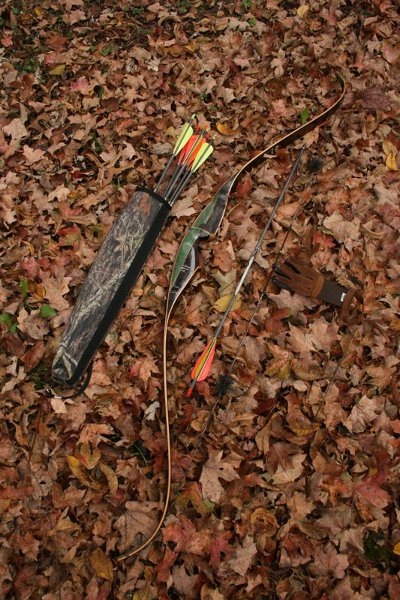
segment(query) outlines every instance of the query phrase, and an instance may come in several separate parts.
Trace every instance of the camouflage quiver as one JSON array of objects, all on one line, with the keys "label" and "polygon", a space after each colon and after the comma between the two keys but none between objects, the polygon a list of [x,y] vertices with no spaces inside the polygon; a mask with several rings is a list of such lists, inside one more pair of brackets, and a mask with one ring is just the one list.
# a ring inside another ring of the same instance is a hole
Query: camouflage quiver
[{"label": "camouflage quiver", "polygon": [[55,383],[70,386],[76,386],[84,374],[88,373],[95,353],[101,344],[127,298],[158,238],[168,217],[171,207],[163,197],[147,189],[139,189],[111,227],[91,267],[66,326],[52,365],[52,378]]}]

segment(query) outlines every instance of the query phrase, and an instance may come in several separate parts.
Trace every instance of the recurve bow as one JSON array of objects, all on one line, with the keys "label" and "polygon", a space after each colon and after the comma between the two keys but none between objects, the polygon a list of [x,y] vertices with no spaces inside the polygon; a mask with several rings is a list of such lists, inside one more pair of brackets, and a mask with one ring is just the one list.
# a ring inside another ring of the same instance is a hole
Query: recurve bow
[{"label": "recurve bow", "polygon": [[163,344],[163,406],[165,418],[165,431],[167,451],[166,456],[167,463],[166,470],[167,477],[163,509],[157,525],[151,535],[138,547],[127,551],[118,556],[117,560],[120,561],[138,554],[150,544],[158,534],[167,515],[171,496],[171,476],[172,466],[167,381],[167,337],[169,320],[173,309],[178,299],[200,266],[198,258],[198,248],[201,242],[207,239],[218,231],[224,216],[230,195],[241,176],[259,164],[269,155],[278,149],[286,147],[310,132],[336,112],[343,100],[346,92],[345,82],[341,76],[337,75],[342,88],[339,98],[328,108],[308,122],[281,137],[254,156],[220,186],[212,200],[202,211],[184,237],[176,256],[172,272],[165,313]]}]

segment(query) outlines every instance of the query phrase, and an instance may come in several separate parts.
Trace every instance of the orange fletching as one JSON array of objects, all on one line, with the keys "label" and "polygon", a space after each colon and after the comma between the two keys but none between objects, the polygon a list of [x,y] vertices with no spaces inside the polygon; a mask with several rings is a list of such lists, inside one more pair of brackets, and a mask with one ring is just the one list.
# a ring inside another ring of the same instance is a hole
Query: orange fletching
[{"label": "orange fletching", "polygon": [[181,151],[179,155],[179,162],[182,163],[186,161],[187,164],[192,164],[201,148],[205,142],[204,138],[201,140],[199,135],[192,135],[186,144]]},{"label": "orange fletching", "polygon": [[191,377],[197,381],[203,381],[208,376],[211,369],[215,353],[216,347],[216,340],[211,340],[207,345],[205,349],[197,361],[191,373]]}]

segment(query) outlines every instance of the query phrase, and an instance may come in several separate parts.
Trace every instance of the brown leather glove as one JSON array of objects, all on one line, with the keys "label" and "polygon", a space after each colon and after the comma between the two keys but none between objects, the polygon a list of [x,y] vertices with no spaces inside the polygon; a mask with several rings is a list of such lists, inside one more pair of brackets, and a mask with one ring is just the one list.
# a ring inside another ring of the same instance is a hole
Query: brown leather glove
[{"label": "brown leather glove", "polygon": [[289,291],[296,292],[304,296],[312,297],[341,308],[341,316],[342,320],[347,320],[349,315],[350,306],[356,294],[356,289],[348,289],[341,285],[327,279],[306,262],[301,260],[293,260],[289,259],[277,267],[273,272],[272,281],[279,287]]}]

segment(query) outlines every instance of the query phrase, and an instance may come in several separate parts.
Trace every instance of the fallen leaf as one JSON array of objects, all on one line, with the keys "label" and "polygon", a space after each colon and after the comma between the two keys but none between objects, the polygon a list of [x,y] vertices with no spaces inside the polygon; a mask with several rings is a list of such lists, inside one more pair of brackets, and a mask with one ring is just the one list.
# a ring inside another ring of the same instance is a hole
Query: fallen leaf
[{"label": "fallen leaf", "polygon": [[231,481],[238,478],[239,476],[231,463],[222,460],[223,451],[217,452],[210,450],[210,456],[206,463],[204,464],[200,478],[200,482],[202,487],[203,496],[216,503],[219,502],[224,492],[224,488],[220,484],[219,479],[223,479],[225,481]]},{"label": "fallen leaf", "polygon": [[68,454],[67,461],[71,470],[72,474],[83,484],[90,488],[97,490],[101,489],[101,485],[90,477],[86,470],[82,465],[80,461],[74,456]]},{"label": "fallen leaf", "polygon": [[81,462],[83,466],[89,470],[91,470],[96,467],[99,462],[101,457],[101,453],[98,448],[94,448],[93,452],[92,452],[88,443],[82,443],[79,448],[79,452],[75,453],[75,457]]},{"label": "fallen leaf", "polygon": [[278,467],[272,476],[273,482],[278,485],[293,482],[301,476],[303,472],[303,463],[306,458],[306,454],[300,453],[291,457],[291,467],[286,467],[282,465],[278,465]]},{"label": "fallen leaf", "polygon": [[116,494],[118,489],[118,478],[115,472],[109,466],[102,462],[100,462],[99,467],[102,472],[106,476],[109,488],[111,494]]},{"label": "fallen leaf", "polygon": [[396,63],[400,58],[400,44],[394,45],[391,44],[390,41],[384,40],[382,44],[382,52],[385,58],[391,65]]},{"label": "fallen leaf", "polygon": [[364,395],[352,409],[350,415],[342,422],[348,429],[354,433],[360,433],[364,431],[368,425],[376,419],[383,409],[385,398],[376,396],[370,398]]},{"label": "fallen leaf", "polygon": [[315,550],[313,566],[312,564],[311,567],[312,572],[317,575],[333,575],[336,579],[341,579],[345,576],[346,570],[349,565],[349,561],[347,555],[338,553],[332,544],[329,543],[323,547],[324,546],[318,546]]},{"label": "fallen leaf", "polygon": [[309,10],[309,6],[307,4],[303,4],[298,7],[296,13],[303,19]]},{"label": "fallen leaf", "polygon": [[24,145],[23,148],[23,153],[26,161],[28,165],[31,165],[41,160],[45,154],[45,152],[39,149],[33,149],[28,146],[29,145]]},{"label": "fallen leaf", "polygon": [[50,75],[61,75],[65,72],[66,66],[65,64],[61,64],[59,65],[58,65],[51,70],[49,72]]},{"label": "fallen leaf", "polygon": [[391,170],[397,171],[398,170],[397,161],[395,154],[392,152],[387,155],[385,165]]},{"label": "fallen leaf", "polygon": [[236,550],[236,556],[228,561],[227,560],[227,565],[235,572],[242,576],[246,574],[251,564],[253,559],[257,553],[257,548],[251,536],[246,536],[243,542],[243,545]]},{"label": "fallen leaf", "polygon": [[[227,309],[230,302],[232,298],[232,294],[228,294],[219,298],[213,305],[214,309],[221,313],[224,313]],[[235,299],[233,304],[231,310],[234,311],[239,309],[241,305],[241,299],[239,294]]]},{"label": "fallen leaf", "polygon": [[93,568],[97,576],[107,580],[112,581],[114,577],[113,569],[113,565],[111,561],[105,554],[101,548],[98,548],[90,554],[90,561]]},{"label": "fallen leaf", "polygon": [[356,217],[351,221],[346,221],[343,217],[338,211],[334,211],[330,216],[325,218],[323,222],[324,227],[325,227],[332,232],[336,240],[340,242],[344,242],[349,239],[353,240],[357,240],[359,235],[359,229],[360,221]]},{"label": "fallen leaf", "polygon": [[14,118],[9,124],[3,127],[3,130],[6,135],[11,136],[13,142],[19,142],[23,138],[29,135],[28,131],[25,127],[23,121],[19,118]]},{"label": "fallen leaf", "polygon": [[225,123],[217,123],[216,127],[219,133],[220,133],[225,136],[231,136],[235,134],[237,130],[235,130],[230,127]]}]

